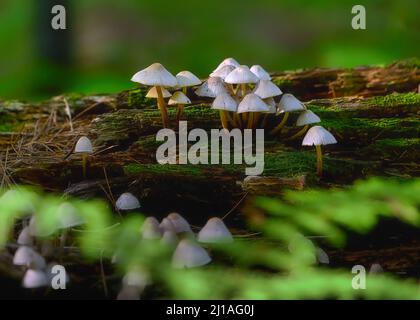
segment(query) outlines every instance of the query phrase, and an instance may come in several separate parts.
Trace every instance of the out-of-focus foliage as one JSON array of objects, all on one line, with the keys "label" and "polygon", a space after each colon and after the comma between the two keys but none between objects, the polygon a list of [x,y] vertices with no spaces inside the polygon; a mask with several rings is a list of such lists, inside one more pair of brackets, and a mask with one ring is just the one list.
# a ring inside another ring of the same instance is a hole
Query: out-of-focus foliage
[{"label": "out-of-focus foliage", "polygon": [[[201,76],[207,76],[224,57],[233,56],[245,65],[260,64],[273,71],[319,66],[349,67],[358,65],[390,63],[394,60],[418,55],[420,43],[418,36],[420,27],[418,16],[420,5],[419,0],[365,0],[356,2],[348,0],[281,0],[184,1],[162,0],[145,1],[131,0],[101,0],[67,1],[68,27],[72,37],[72,62],[60,66],[38,51],[41,42],[49,44],[38,32],[49,26],[52,15],[47,11],[39,18],[35,13],[41,3],[50,2],[51,6],[60,1],[40,0],[1,0],[0,5],[0,74],[1,81],[0,95],[7,98],[40,97],[58,92],[39,91],[41,84],[47,87],[54,83],[63,83],[62,90],[84,92],[105,92],[121,90],[130,86],[129,77],[136,71],[156,61],[162,62],[172,73],[187,69]],[[351,9],[356,4],[365,5],[367,12],[367,30],[353,30],[351,26]]]},{"label": "out-of-focus foliage", "polygon": [[[247,210],[251,229],[261,232],[261,238],[238,238],[231,244],[207,245],[214,262],[203,268],[179,270],[171,268],[170,261],[173,248],[164,245],[158,240],[143,240],[140,231],[144,220],[142,214],[133,214],[124,218],[112,217],[111,211],[107,205],[100,201],[64,199],[75,206],[86,224],[74,230],[84,257],[91,259],[116,259],[116,272],[122,275],[130,270],[141,270],[152,279],[153,284],[166,289],[167,298],[206,299],[212,298],[221,299],[267,299],[334,298],[345,299],[356,298],[377,299],[382,298],[397,299],[420,299],[418,284],[408,280],[399,280],[386,274],[367,276],[366,290],[353,290],[352,285],[353,274],[349,270],[333,269],[316,265],[316,246],[302,235],[323,235],[330,244],[339,247],[345,243],[347,229],[366,234],[373,228],[381,217],[394,217],[415,226],[420,225],[420,178],[406,181],[374,179],[357,183],[348,189],[330,190],[291,191],[286,193],[284,199],[258,198],[252,208]],[[18,187],[3,194],[0,199],[0,240],[2,244],[11,239],[13,226],[20,218],[36,213],[37,221],[54,233],[59,204],[65,200],[56,197],[43,195],[30,189]]]}]

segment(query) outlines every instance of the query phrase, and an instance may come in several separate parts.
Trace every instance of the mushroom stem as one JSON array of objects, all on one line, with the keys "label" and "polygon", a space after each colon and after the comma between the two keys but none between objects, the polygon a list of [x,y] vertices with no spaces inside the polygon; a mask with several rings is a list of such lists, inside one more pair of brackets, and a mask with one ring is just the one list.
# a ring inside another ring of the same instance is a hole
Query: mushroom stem
[{"label": "mushroom stem", "polygon": [[245,83],[244,83],[242,84],[241,85],[241,94],[243,98],[245,96],[247,91],[247,87]]},{"label": "mushroom stem", "polygon": [[235,112],[233,116],[234,119],[236,123],[236,126],[241,129],[242,127],[242,122],[240,114],[239,114]]},{"label": "mushroom stem", "polygon": [[248,119],[248,112],[244,112],[244,114],[243,112],[241,116],[242,118],[242,126],[245,127],[246,127]]},{"label": "mushroom stem", "polygon": [[253,117],[254,118],[253,123],[253,128],[259,127],[258,126],[258,125],[261,114],[260,112],[256,112]]},{"label": "mushroom stem", "polygon": [[302,129],[293,135],[289,138],[286,140],[294,140],[298,138],[304,134],[307,130],[309,126],[310,125],[305,125]]},{"label": "mushroom stem", "polygon": [[232,95],[235,95],[236,93],[235,88],[234,90],[233,84],[228,84],[228,86],[231,91]]},{"label": "mushroom stem", "polygon": [[187,94],[187,87],[183,87],[182,90],[182,91],[186,96]]},{"label": "mushroom stem", "polygon": [[250,112],[248,116],[247,129],[251,129],[253,128],[254,118],[254,113],[252,112]]},{"label": "mushroom stem", "polygon": [[160,110],[161,114],[163,127],[166,128],[168,127],[169,120],[167,112],[166,104],[163,97],[162,90],[161,86],[156,86],[156,89],[158,97],[158,106]]},{"label": "mushroom stem", "polygon": [[228,121],[231,127],[235,127],[236,126],[236,122],[234,118],[232,113],[227,111],[226,114]]},{"label": "mushroom stem", "polygon": [[179,122],[180,121],[182,116],[184,112],[184,105],[180,105],[182,104],[178,105],[178,107],[176,117],[177,122]]},{"label": "mushroom stem", "polygon": [[87,157],[88,157],[87,153],[82,153],[82,166],[83,178],[86,178],[87,164]]},{"label": "mushroom stem", "polygon": [[322,175],[323,167],[322,152],[321,145],[316,145],[317,162],[317,174],[320,178]]},{"label": "mushroom stem", "polygon": [[224,110],[219,110],[220,117],[222,125],[224,129],[229,129],[229,123],[228,118],[226,114],[226,111]]},{"label": "mushroom stem", "polygon": [[281,131],[281,130],[284,126],[285,125],[287,120],[289,116],[289,112],[285,112],[284,116],[282,120],[271,132],[272,135],[274,135]]}]

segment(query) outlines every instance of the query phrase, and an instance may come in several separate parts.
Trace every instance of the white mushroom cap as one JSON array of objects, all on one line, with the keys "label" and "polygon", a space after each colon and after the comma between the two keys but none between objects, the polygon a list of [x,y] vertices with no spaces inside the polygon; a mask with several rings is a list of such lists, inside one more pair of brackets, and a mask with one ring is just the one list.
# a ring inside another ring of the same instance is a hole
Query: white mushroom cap
[{"label": "white mushroom cap", "polygon": [[160,239],[161,237],[161,231],[159,227],[159,223],[157,219],[154,217],[150,217],[146,218],[142,226],[141,231],[143,239]]},{"label": "white mushroom cap", "polygon": [[80,216],[76,208],[71,204],[67,202],[63,202],[58,209],[59,210],[58,217],[58,227],[61,228],[70,228],[72,227],[81,225],[85,223],[83,219]]},{"label": "white mushroom cap", "polygon": [[140,300],[141,289],[140,291],[139,288],[131,286],[123,286],[119,293],[118,292],[117,300],[128,300],[126,301],[133,300]]},{"label": "white mushroom cap", "polygon": [[142,289],[148,285],[152,283],[149,273],[143,269],[138,267],[134,268],[132,267],[124,276],[122,280],[123,286],[133,286]]},{"label": "white mushroom cap", "polygon": [[225,66],[228,65],[232,66],[236,68],[236,67],[240,66],[239,62],[233,58],[226,58],[221,62],[215,70],[215,71],[220,69]]},{"label": "white mushroom cap", "polygon": [[44,258],[34,250],[32,248],[25,246],[20,246],[16,251],[13,260],[13,264],[23,266],[30,267],[34,269],[42,269],[46,267],[46,263]]},{"label": "white mushroom cap", "polygon": [[37,219],[35,215],[33,215],[30,220],[29,223],[29,232],[31,236],[42,237],[46,237],[52,235],[56,230],[55,228],[47,227],[40,227],[37,223]]},{"label": "white mushroom cap", "polygon": [[266,113],[274,114],[278,112],[277,111],[276,103],[273,97],[271,97],[269,98],[263,99],[264,103],[265,102],[269,109]]},{"label": "white mushroom cap", "polygon": [[148,67],[136,73],[131,79],[131,81],[150,86],[177,87],[178,83],[177,79],[167,70],[166,70],[164,66],[159,63],[154,63]]},{"label": "white mushroom cap", "polygon": [[259,65],[253,65],[250,69],[250,71],[254,73],[260,80],[271,80],[271,77],[267,71]]},{"label": "white mushroom cap", "polygon": [[166,230],[168,231],[165,231],[162,237],[161,242],[166,245],[171,246],[175,246],[178,244],[179,240],[179,239],[174,231],[170,230]]},{"label": "white mushroom cap", "polygon": [[117,199],[116,204],[116,208],[119,210],[132,210],[137,209],[141,207],[139,202],[137,198],[132,194],[127,192],[128,193],[124,193]]},{"label": "white mushroom cap", "polygon": [[28,246],[32,245],[33,243],[33,239],[31,235],[30,236],[30,231],[29,226],[25,226],[27,227],[23,228],[18,237],[17,242],[19,245]]},{"label": "white mushroom cap", "polygon": [[372,264],[369,270],[369,273],[372,274],[380,273],[384,272],[384,270],[380,264],[376,263]]},{"label": "white mushroom cap", "polygon": [[306,108],[302,102],[301,102],[295,97],[291,94],[285,93],[281,98],[278,107],[280,113],[285,112],[291,112],[296,111],[305,110]]},{"label": "white mushroom cap", "polygon": [[[148,98],[152,98],[157,99],[158,97],[157,90],[156,86],[154,86],[147,92],[146,97]],[[163,98],[166,98],[171,97],[172,94],[166,89],[164,88],[162,88],[162,94]]]},{"label": "white mushroom cap", "polygon": [[38,270],[28,269],[25,274],[22,282],[22,286],[25,288],[36,288],[46,286],[48,285],[48,278],[46,274],[42,271]]},{"label": "white mushroom cap", "polygon": [[306,134],[301,145],[306,146],[321,145],[336,144],[337,142],[335,138],[331,133],[321,126],[315,126],[311,128],[310,128]]},{"label": "white mushroom cap", "polygon": [[269,108],[260,97],[255,94],[251,93],[247,94],[239,104],[237,109],[237,113],[252,112],[265,112],[269,111]]},{"label": "white mushroom cap", "polygon": [[210,263],[211,259],[205,249],[204,249],[196,243],[188,239],[182,239],[179,243],[173,255],[172,260],[172,266],[175,268],[189,268],[198,267]]},{"label": "white mushroom cap", "polygon": [[178,233],[188,232],[192,232],[191,228],[189,224],[186,219],[183,218],[180,214],[176,213],[172,213],[167,216],[167,217],[173,224],[175,228],[175,232]]},{"label": "white mushroom cap", "polygon": [[227,93],[222,93],[216,97],[212,104],[212,109],[223,110],[235,112],[237,111],[238,105],[236,101]]},{"label": "white mushroom cap", "polygon": [[89,138],[82,136],[77,142],[74,151],[76,153],[93,153],[93,149],[92,144]]},{"label": "white mushroom cap", "polygon": [[306,111],[301,112],[298,118],[297,117],[296,125],[299,126],[303,126],[315,123],[319,123],[321,120],[315,113],[309,110],[304,110]]},{"label": "white mushroom cap", "polygon": [[159,226],[162,232],[170,231],[174,231],[175,233],[175,227],[172,221],[168,218],[163,218]]},{"label": "white mushroom cap", "polygon": [[236,67],[232,65],[226,65],[214,71],[210,74],[210,77],[219,77],[223,79],[224,80]]},{"label": "white mushroom cap", "polygon": [[274,83],[269,80],[260,80],[255,89],[254,92],[257,95],[261,98],[264,99],[281,95],[283,93],[282,92]]},{"label": "white mushroom cap", "polygon": [[182,92],[180,91],[178,91],[173,94],[168,103],[168,105],[174,105],[179,104],[184,105],[191,104],[191,100]]},{"label": "white mushroom cap", "polygon": [[183,87],[189,87],[199,85],[201,84],[201,80],[199,78],[189,71],[180,71],[176,76],[176,78],[178,82],[178,87],[182,88]]},{"label": "white mushroom cap", "polygon": [[205,226],[202,228],[198,234],[197,239],[200,242],[208,243],[227,242],[232,242],[233,240],[232,235],[224,223],[220,218],[214,217],[209,219]]},{"label": "white mushroom cap", "polygon": [[317,248],[317,259],[319,263],[325,264],[329,264],[330,262],[329,258],[327,254],[323,249],[319,248]]},{"label": "white mushroom cap", "polygon": [[227,91],[224,84],[222,79],[219,77],[211,77],[206,81],[195,91],[196,95],[203,97],[209,97],[214,98],[218,95],[222,93],[226,93]]},{"label": "white mushroom cap", "polygon": [[224,80],[226,83],[235,84],[239,84],[256,83],[260,80],[259,79],[254,73],[253,74],[247,66],[243,65],[241,65],[232,71]]}]

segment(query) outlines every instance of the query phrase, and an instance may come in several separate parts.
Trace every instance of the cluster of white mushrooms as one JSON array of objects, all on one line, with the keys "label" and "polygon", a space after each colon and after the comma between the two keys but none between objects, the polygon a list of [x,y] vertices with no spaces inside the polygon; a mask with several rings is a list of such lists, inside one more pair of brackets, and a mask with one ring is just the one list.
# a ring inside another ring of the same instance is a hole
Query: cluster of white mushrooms
[{"label": "cluster of white mushrooms", "polygon": [[[145,97],[156,98],[159,109],[161,113],[163,126],[167,127],[169,123],[167,105],[178,105],[177,121],[181,120],[184,110],[184,106],[192,103],[186,95],[188,87],[200,86],[194,91],[197,96],[214,99],[211,107],[219,111],[221,123],[224,129],[240,128],[238,129],[254,129],[259,128],[268,129],[268,115],[276,116],[283,115],[282,119],[270,130],[270,135],[275,136],[281,134],[282,129],[287,123],[290,113],[299,112],[295,125],[303,128],[286,140],[294,140],[305,134],[302,145],[307,146],[316,146],[317,156],[317,174],[322,176],[322,155],[321,146],[338,143],[333,135],[321,126],[314,126],[309,129],[312,124],[318,123],[322,120],[294,96],[289,93],[284,93],[271,80],[270,74],[259,65],[255,65],[250,68],[245,65],[240,65],[234,58],[228,58],[222,61],[219,65],[202,84],[199,78],[189,71],[183,71],[174,76],[159,63],[155,63],[135,74],[131,80],[146,86],[153,86]],[[173,94],[168,90],[175,89]],[[169,98],[168,104],[164,101]]]},{"label": "cluster of white mushrooms", "polygon": [[[164,245],[173,249],[172,259],[171,263],[174,268],[191,268],[203,266],[210,263],[212,260],[208,252],[199,244],[222,243],[228,243],[233,241],[233,237],[223,221],[223,220],[217,217],[210,218],[202,229],[195,235],[190,225],[184,217],[177,213],[171,213],[159,222],[155,217],[150,217],[146,218],[139,232],[139,237],[145,241],[150,240],[159,241]],[[123,279],[122,286],[118,299],[138,299],[144,288],[152,282],[146,271],[136,267],[134,270],[129,269]],[[121,211],[135,210],[141,207],[137,198],[132,194],[127,192],[122,194],[116,202],[116,208]],[[118,262],[118,250],[113,258],[113,262]]]}]

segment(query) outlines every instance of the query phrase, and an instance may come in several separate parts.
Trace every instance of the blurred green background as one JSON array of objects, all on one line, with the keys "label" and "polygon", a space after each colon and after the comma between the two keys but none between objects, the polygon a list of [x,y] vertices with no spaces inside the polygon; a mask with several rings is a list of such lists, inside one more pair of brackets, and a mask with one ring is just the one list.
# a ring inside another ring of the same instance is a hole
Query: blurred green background
[{"label": "blurred green background", "polygon": [[[0,0],[0,97],[35,100],[66,91],[89,93],[113,92],[134,86],[129,80],[133,73],[156,61],[163,63],[174,74],[187,68],[202,77],[208,75],[223,58],[232,56],[244,64],[260,64],[270,71],[320,66],[331,67],[346,67],[371,64],[385,64],[398,59],[418,56],[420,45],[420,0],[373,0],[369,1],[329,0],[263,0],[255,1],[214,0],[210,1],[140,0]],[[53,16],[50,12],[52,5],[62,3],[67,7],[67,31],[52,31],[50,24]],[[352,30],[351,25],[351,7],[356,4],[365,5],[367,12],[367,30]]]}]

